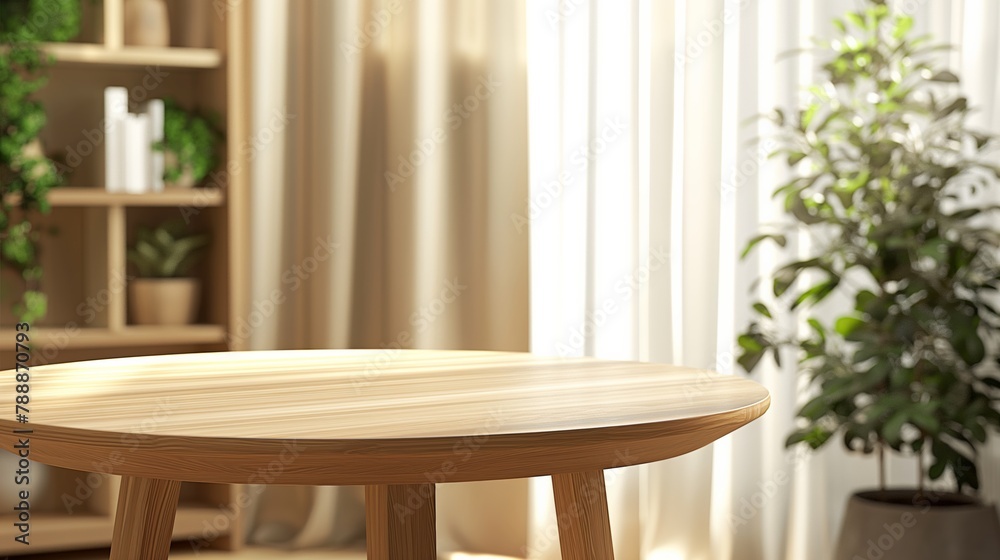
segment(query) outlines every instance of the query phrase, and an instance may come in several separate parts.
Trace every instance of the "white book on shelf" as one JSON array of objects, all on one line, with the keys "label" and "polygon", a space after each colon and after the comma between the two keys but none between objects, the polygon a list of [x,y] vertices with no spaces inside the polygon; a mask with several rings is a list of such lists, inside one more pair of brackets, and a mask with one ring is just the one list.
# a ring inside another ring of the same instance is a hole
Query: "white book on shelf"
[{"label": "white book on shelf", "polygon": [[151,145],[162,141],[164,137],[164,103],[162,99],[154,99],[147,102],[145,106],[145,111],[148,116],[150,149],[150,177],[148,185],[153,192],[161,192],[164,188],[163,174],[164,170],[164,152],[160,150],[153,150]]},{"label": "white book on shelf", "polygon": [[105,189],[110,192],[121,192],[125,191],[124,170],[124,124],[128,111],[128,90],[124,87],[106,87],[104,94],[104,107],[105,129],[104,148],[105,170],[104,179]]},{"label": "white book on shelf", "polygon": [[126,115],[124,123],[124,152],[125,170],[124,174],[125,192],[136,194],[150,191],[150,163],[149,116],[145,114],[135,114],[131,113]]}]

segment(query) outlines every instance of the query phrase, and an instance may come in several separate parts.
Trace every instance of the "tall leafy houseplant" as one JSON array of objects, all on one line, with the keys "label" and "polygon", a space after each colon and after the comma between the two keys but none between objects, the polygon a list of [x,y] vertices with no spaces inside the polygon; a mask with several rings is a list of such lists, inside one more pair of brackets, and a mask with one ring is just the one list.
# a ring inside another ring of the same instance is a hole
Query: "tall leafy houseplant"
[{"label": "tall leafy houseplant", "polygon": [[[933,47],[925,37],[911,38],[912,18],[892,14],[883,1],[870,0],[863,9],[834,22],[840,36],[823,47],[830,57],[822,67],[823,81],[809,90],[809,102],[796,113],[776,112],[773,118],[783,140],[775,155],[786,160],[793,177],[773,192],[787,212],[788,225],[751,239],[744,256],[763,239],[785,246],[787,233],[810,233],[812,254],[778,268],[773,275],[774,305],[754,304],[757,318],[739,338],[741,366],[752,372],[764,356],[794,355],[817,393],[798,412],[802,427],[788,437],[788,446],[803,442],[816,450],[838,435],[846,448],[882,457],[887,450],[916,457],[920,481],[917,495],[924,495],[924,482],[949,473],[960,491],[978,488],[977,449],[987,440],[990,427],[999,427],[1000,310],[996,304],[999,286],[997,207],[967,202],[985,189],[994,189],[1000,171],[986,160],[992,138],[969,127],[970,104],[958,91],[959,77],[932,64]],[[782,316],[794,312],[808,314],[808,335],[789,334],[778,326]],[[849,309],[830,321],[829,309],[835,297],[850,301]],[[884,465],[879,460],[880,486],[885,489]]]},{"label": "tall leafy houseplant", "polygon": [[80,18],[79,0],[0,0],[0,122],[0,264],[17,272],[25,284],[21,299],[14,306],[14,313],[23,321],[34,321],[45,315],[47,304],[46,296],[38,289],[42,273],[38,258],[38,232],[31,222],[34,213],[48,213],[47,191],[62,181],[54,163],[43,154],[37,137],[46,123],[44,108],[32,95],[46,82],[42,74],[49,60],[38,49],[39,41],[66,41],[79,32]]}]

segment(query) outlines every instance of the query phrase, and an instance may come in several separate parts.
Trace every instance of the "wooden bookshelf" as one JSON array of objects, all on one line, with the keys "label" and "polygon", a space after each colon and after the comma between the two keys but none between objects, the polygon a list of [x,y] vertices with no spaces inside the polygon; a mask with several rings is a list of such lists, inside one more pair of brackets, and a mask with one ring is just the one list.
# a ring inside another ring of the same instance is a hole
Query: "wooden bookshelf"
[{"label": "wooden bookshelf", "polygon": [[[55,62],[46,69],[47,83],[37,94],[48,116],[40,138],[46,153],[65,163],[68,186],[51,189],[48,198],[52,211],[31,221],[42,235],[39,257],[44,271],[41,288],[49,300],[49,314],[31,328],[35,364],[136,355],[244,349],[245,339],[232,334],[246,321],[248,296],[248,198],[250,163],[240,149],[243,140],[250,137],[250,2],[231,3],[219,14],[210,2],[167,1],[173,31],[191,16],[212,22],[208,48],[192,48],[179,44],[176,33],[169,48],[124,46],[124,0],[105,0],[88,5],[92,21],[85,20],[80,42],[42,45]],[[206,181],[207,187],[135,194],[107,192],[103,185],[102,125],[104,88],[110,86],[126,86],[132,103],[169,96],[184,107],[216,114],[228,140],[220,153],[219,170],[242,170]],[[202,301],[198,324],[178,326],[140,326],[129,323],[127,283],[133,273],[124,256],[138,229],[178,218],[190,224],[193,230],[208,233],[212,239],[202,263],[193,273],[202,280]],[[119,479],[113,477],[96,489],[81,510],[68,515],[58,504],[32,512],[32,553],[79,550],[110,546]],[[200,539],[206,526],[215,525],[220,531],[211,548],[236,549],[242,541],[240,486],[185,483],[174,530],[175,540]],[[10,302],[20,296],[12,288],[20,286],[12,272],[0,269],[0,370],[13,367],[13,330]],[[58,497],[73,490],[79,473],[50,467],[38,492]],[[25,552],[0,541],[0,557]],[[0,525],[9,526],[13,518],[0,511]],[[0,491],[9,490],[10,480],[0,480]],[[236,517],[218,524],[220,515]],[[184,13],[189,5],[201,13]]]}]

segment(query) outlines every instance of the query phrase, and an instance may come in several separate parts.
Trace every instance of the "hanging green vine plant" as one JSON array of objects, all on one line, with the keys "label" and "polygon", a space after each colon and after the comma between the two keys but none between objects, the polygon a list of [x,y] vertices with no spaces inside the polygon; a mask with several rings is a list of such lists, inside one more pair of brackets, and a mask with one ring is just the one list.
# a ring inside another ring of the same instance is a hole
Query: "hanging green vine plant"
[{"label": "hanging green vine plant", "polygon": [[47,121],[42,104],[32,97],[45,83],[43,72],[50,60],[39,49],[39,41],[66,41],[78,34],[80,22],[79,0],[3,0],[0,4],[0,265],[17,273],[24,283],[22,295],[12,309],[20,321],[33,322],[45,316],[48,298],[39,290],[42,271],[38,256],[39,231],[31,221],[40,213],[47,213],[50,209],[47,197],[48,190],[61,184],[62,179],[54,162],[44,155],[38,136]]}]

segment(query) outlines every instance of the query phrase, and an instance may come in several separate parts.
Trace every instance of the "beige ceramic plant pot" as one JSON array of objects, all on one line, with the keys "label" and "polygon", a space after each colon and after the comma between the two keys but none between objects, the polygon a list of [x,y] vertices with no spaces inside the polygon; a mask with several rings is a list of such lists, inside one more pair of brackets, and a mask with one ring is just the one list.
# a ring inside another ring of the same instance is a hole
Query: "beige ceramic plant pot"
[{"label": "beige ceramic plant pot", "polygon": [[197,317],[200,293],[200,281],[195,278],[142,278],[129,281],[129,308],[133,324],[142,325],[184,325],[194,323]]},{"label": "beige ceramic plant pot", "polygon": [[928,493],[919,498],[914,490],[860,491],[851,497],[848,503],[834,560],[1000,560],[1000,523],[995,505],[985,505],[970,497],[958,494],[938,494]]}]

